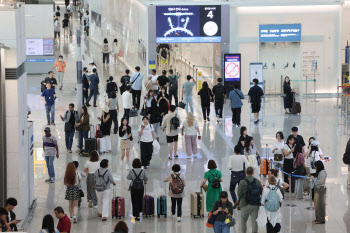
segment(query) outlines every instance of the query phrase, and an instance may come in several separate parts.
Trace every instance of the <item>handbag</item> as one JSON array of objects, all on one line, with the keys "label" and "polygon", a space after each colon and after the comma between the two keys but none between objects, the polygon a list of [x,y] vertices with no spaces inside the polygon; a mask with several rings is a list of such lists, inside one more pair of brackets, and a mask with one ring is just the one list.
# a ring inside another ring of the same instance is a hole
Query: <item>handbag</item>
[{"label": "handbag", "polygon": [[84,197],[84,193],[82,189],[79,189],[80,193],[80,197]]},{"label": "handbag", "polygon": [[[301,165],[297,167],[293,173],[293,175],[304,176],[306,175],[306,170],[304,166],[305,165]],[[295,179],[299,179],[299,177],[295,177]]]},{"label": "handbag", "polygon": [[274,161],[282,161],[283,159],[283,155],[281,154],[274,154]]},{"label": "handbag", "polygon": [[226,219],[225,223],[230,227],[233,227],[234,226],[236,222],[234,218],[231,216],[227,216]]},{"label": "handbag", "polygon": [[135,109],[130,109],[129,113],[129,117],[137,117],[138,115],[137,110]]},{"label": "handbag", "polygon": [[185,109],[186,105],[184,102],[180,101],[178,105],[180,108]]},{"label": "handbag", "polygon": [[140,113],[141,116],[147,116],[147,110],[144,104]]}]

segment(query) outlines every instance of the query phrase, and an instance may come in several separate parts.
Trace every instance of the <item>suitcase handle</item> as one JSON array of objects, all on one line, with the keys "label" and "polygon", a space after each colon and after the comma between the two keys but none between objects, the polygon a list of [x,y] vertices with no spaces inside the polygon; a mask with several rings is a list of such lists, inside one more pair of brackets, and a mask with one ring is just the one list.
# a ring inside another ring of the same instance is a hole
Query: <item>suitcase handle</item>
[{"label": "suitcase handle", "polygon": [[113,185],[113,198],[116,197],[116,187],[117,186]]},{"label": "suitcase handle", "polygon": [[[95,131],[94,130],[94,125],[92,124],[90,124],[90,138],[92,138],[92,131]],[[91,129],[92,126],[92,130]]]}]

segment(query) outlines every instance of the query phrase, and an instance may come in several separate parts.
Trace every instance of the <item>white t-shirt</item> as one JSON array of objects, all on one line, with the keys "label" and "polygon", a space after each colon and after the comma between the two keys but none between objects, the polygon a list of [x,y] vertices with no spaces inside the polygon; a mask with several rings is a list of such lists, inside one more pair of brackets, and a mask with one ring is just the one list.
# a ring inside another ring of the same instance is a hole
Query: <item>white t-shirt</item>
[{"label": "white t-shirt", "polygon": [[145,106],[149,108],[151,107],[151,103],[154,98],[153,95],[149,100],[147,95],[146,94],[145,99]]},{"label": "white t-shirt", "polygon": [[[288,145],[289,144],[285,144],[283,148],[285,151],[286,149],[287,154],[288,153],[292,150],[291,149]],[[291,153],[287,156],[285,156],[285,159],[293,159],[293,153]]]},{"label": "white t-shirt", "polygon": [[131,109],[132,107],[132,95],[129,91],[125,91],[122,95],[123,107],[125,109]]},{"label": "white t-shirt", "polygon": [[272,150],[276,148],[278,149],[274,151],[274,154],[283,154],[282,150],[283,150],[285,143],[283,140],[280,142],[277,141],[279,140],[276,140],[273,145]]},{"label": "white t-shirt", "polygon": [[193,124],[190,128],[188,125],[187,120],[185,120],[183,124],[184,129],[185,127],[184,133],[185,131],[185,135],[197,135],[197,129],[195,129],[199,127],[197,120],[194,120]]},{"label": "white t-shirt", "polygon": [[306,157],[305,162],[305,166],[310,168],[310,173],[315,173],[316,171],[316,169],[311,169],[311,163],[313,160],[313,158],[315,162],[321,160],[320,155],[321,154],[317,151],[314,151],[312,152]]},{"label": "white t-shirt", "polygon": [[153,77],[153,74],[151,79],[153,86],[153,90],[158,90],[159,88],[157,84],[155,83],[157,83],[158,75],[154,75]]},{"label": "white t-shirt", "polygon": [[[153,142],[153,138],[152,133],[154,130],[153,126],[150,124],[148,124],[144,129],[140,138],[140,141],[143,142]],[[139,126],[138,132],[142,131],[141,130],[141,127],[143,124]]]},{"label": "white t-shirt", "polygon": [[90,174],[94,174],[96,170],[98,170],[100,167],[100,161],[92,162],[88,160],[89,161],[86,161],[84,168],[86,168],[90,171],[87,172]]}]

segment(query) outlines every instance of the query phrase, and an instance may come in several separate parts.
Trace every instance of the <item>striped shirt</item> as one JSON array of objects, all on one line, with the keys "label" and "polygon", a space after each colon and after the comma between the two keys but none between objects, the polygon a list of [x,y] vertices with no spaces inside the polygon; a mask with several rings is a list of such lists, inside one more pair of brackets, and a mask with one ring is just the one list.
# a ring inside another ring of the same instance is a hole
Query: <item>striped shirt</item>
[{"label": "striped shirt", "polygon": [[50,135],[52,136],[48,137],[44,136],[43,138],[44,152],[45,156],[55,156],[57,152],[56,150],[57,140],[54,136]]}]

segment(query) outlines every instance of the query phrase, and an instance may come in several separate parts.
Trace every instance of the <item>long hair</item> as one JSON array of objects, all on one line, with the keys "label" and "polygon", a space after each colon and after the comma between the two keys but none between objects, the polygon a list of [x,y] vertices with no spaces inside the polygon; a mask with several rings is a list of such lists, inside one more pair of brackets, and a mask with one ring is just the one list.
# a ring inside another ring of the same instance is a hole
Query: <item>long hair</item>
[{"label": "long hair", "polygon": [[84,111],[84,116],[87,115],[88,111],[86,105],[82,106],[82,108]]},{"label": "long hair", "polygon": [[[286,76],[284,80],[284,85],[283,83],[284,87],[286,85],[290,86],[290,80],[288,76]],[[288,77],[289,81],[287,83],[286,80]]]},{"label": "long hair", "polygon": [[126,126],[128,126],[129,122],[127,118],[125,117],[122,118],[120,124],[121,122],[120,126],[124,126],[123,123],[124,119],[125,120],[126,118],[127,122]]},{"label": "long hair", "polygon": [[194,124],[194,116],[192,112],[189,112],[186,119],[187,121],[188,127],[192,127]]},{"label": "long hair", "polygon": [[240,130],[240,134],[242,137],[245,130],[246,132],[247,128],[244,126],[242,126]]},{"label": "long hair", "polygon": [[75,185],[76,179],[76,169],[74,163],[71,162],[67,164],[67,166],[64,179],[64,184],[67,185]]},{"label": "long hair", "polygon": [[48,231],[48,233],[55,233],[54,219],[53,218],[50,214],[48,214],[44,216],[42,224],[42,229],[47,229]]},{"label": "long hair", "polygon": [[205,81],[204,81],[202,85],[202,89],[206,92],[208,91],[209,87],[208,83]]},{"label": "long hair", "polygon": [[300,153],[302,153],[302,146],[300,144],[296,144],[294,148],[293,157],[296,158],[296,156]]},{"label": "long hair", "polygon": [[[154,93],[154,91],[153,90],[149,90],[147,96],[148,100],[151,98],[150,93]],[[153,97],[153,96],[152,95],[152,97]]]},{"label": "long hair", "polygon": [[317,176],[322,170],[326,170],[324,168],[323,162],[320,160],[319,160],[315,162],[316,172]]},{"label": "long hair", "polygon": [[89,161],[91,162],[95,162],[99,161],[99,155],[97,151],[96,150],[92,150],[90,153],[90,157]]},{"label": "long hair", "polygon": [[253,139],[253,137],[249,136],[247,136],[244,143],[244,147],[247,153],[249,153],[250,148],[250,144]]}]

